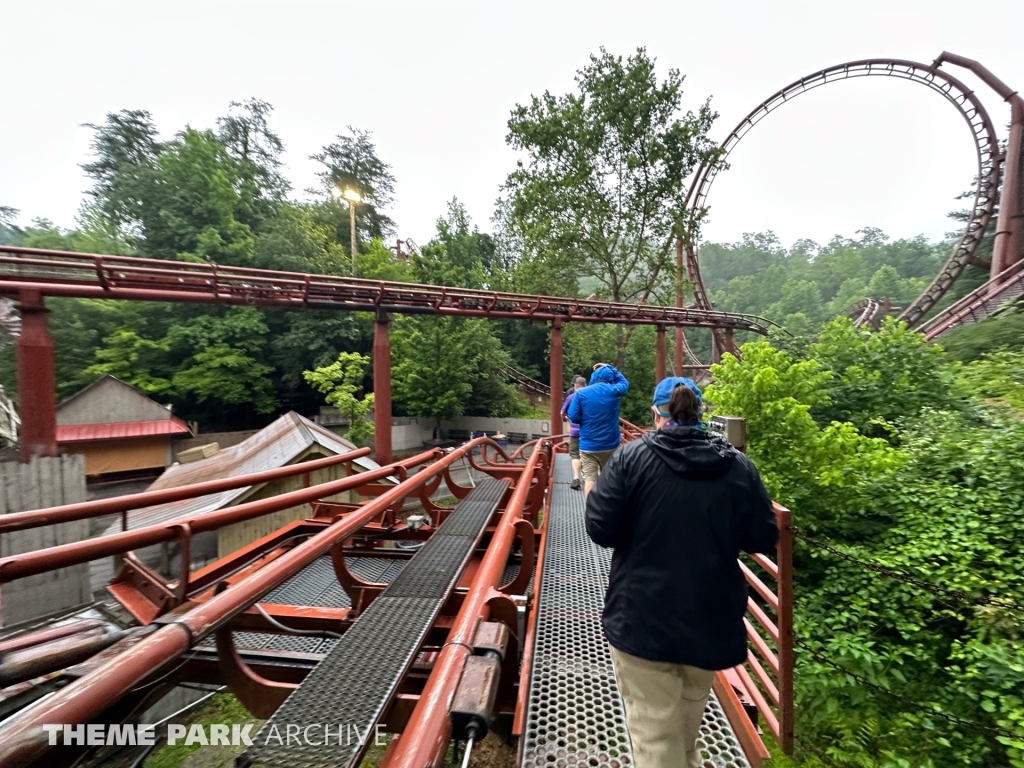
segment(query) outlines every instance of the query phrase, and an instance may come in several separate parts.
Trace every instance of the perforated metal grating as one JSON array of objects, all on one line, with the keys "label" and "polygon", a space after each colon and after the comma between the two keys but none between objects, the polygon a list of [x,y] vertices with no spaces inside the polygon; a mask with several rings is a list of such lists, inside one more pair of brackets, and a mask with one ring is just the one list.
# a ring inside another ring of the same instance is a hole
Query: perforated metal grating
[{"label": "perforated metal grating", "polygon": [[[352,765],[362,753],[368,732],[373,739],[373,730],[418,651],[433,622],[458,579],[486,525],[508,486],[508,482],[488,478],[479,485],[406,565],[399,575],[369,606],[259,732],[241,760],[253,765],[286,768],[338,768]],[[330,723],[332,739],[322,744],[309,744],[303,738],[283,743],[271,734]],[[471,536],[469,532],[474,521],[477,527]],[[336,736],[339,727],[344,729],[344,735]]]},{"label": "perforated metal grating", "polygon": [[[618,690],[608,648],[601,626],[601,615],[612,553],[593,544],[585,532],[583,493],[570,489],[570,458],[564,454],[556,454],[543,576],[537,607],[538,619],[523,744],[523,768],[575,766],[604,766],[620,768],[634,765],[622,700]],[[722,710],[712,692],[702,725],[699,742],[706,765],[716,768],[750,768]]]}]

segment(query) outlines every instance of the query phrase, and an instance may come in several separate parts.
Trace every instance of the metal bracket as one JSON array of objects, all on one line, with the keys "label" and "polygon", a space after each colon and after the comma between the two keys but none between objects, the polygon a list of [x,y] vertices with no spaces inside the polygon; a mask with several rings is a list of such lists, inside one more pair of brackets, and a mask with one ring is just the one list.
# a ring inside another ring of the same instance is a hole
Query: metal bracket
[{"label": "metal bracket", "polygon": [[[507,584],[500,587],[500,591],[507,595],[523,595],[532,577],[536,550],[536,532],[533,525],[529,520],[520,519],[515,522],[516,537],[521,541],[521,561],[518,574]],[[514,626],[518,626],[518,620]]]},{"label": "metal bracket", "polygon": [[271,717],[292,692],[300,686],[293,683],[283,683],[269,680],[255,673],[240,657],[233,640],[233,629],[223,628],[216,632],[216,645],[219,663],[225,682],[238,699],[254,717],[264,719]]},{"label": "metal bracket", "polygon": [[354,618],[361,614],[387,585],[368,582],[357,577],[348,569],[344,554],[343,546],[339,544],[330,550],[331,561],[338,581],[351,600],[351,616]]}]

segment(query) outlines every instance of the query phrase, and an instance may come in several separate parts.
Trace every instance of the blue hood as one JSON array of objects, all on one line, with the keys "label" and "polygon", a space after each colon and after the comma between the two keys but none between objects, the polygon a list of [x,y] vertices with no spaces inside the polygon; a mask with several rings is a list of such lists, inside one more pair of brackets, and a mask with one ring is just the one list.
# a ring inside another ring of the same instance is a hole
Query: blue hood
[{"label": "blue hood", "polygon": [[611,450],[617,447],[620,441],[619,408],[621,399],[628,391],[629,383],[622,374],[612,366],[606,365],[594,371],[590,380],[590,385],[578,391],[569,406],[568,415],[571,422],[580,425],[579,436],[579,447],[581,451],[594,452]]}]

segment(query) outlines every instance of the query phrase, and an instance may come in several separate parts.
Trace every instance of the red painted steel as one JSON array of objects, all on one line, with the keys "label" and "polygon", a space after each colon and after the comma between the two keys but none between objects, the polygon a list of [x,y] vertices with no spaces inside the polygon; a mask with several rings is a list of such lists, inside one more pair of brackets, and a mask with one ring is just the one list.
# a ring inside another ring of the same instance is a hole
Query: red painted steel
[{"label": "red painted steel", "polygon": [[168,419],[143,421],[90,424],[60,425],[56,426],[56,442],[61,443],[113,439],[118,439],[181,434],[190,434],[189,427],[180,419],[172,417]]},{"label": "red painted steel", "polygon": [[53,524],[98,517],[219,492],[268,482],[278,479],[311,472],[354,460],[369,454],[369,448],[362,448],[352,452],[251,474],[177,487],[30,511],[20,512],[0,516],[0,534]]},{"label": "red painted steel", "polygon": [[491,318],[549,321],[559,317],[563,321],[636,325],[680,325],[706,327],[732,327],[765,335],[774,323],[755,316],[714,310],[591,300],[329,276],[130,257],[98,255],[0,246],[0,294],[13,294],[23,290],[36,290],[43,296],[183,302],[355,311],[385,311],[406,314],[436,314]]},{"label": "red painted steel", "polygon": [[[247,520],[337,494],[395,474],[396,466],[389,466],[303,489],[238,505],[234,507],[109,535],[12,556],[0,559],[0,583],[6,583],[37,574],[127,552],[160,543],[173,541],[186,542],[191,536],[204,532],[213,531],[230,524]],[[438,451],[429,451],[400,463],[404,466],[415,466],[438,456]]]},{"label": "red painted steel", "polygon": [[[677,266],[676,307],[680,309],[683,307],[683,244],[681,239],[677,238],[675,244],[676,250]],[[675,372],[675,376],[683,377],[683,327],[677,326],[675,330],[675,359],[674,364]]]},{"label": "red painted steel", "polygon": [[1024,219],[1021,215],[1021,194],[1022,150],[1024,146],[1024,99],[979,62],[971,59],[944,51],[932,65],[936,68],[947,62],[968,69],[994,90],[1011,108],[1010,131],[1004,161],[1003,183],[1001,192],[991,268],[991,275],[995,277],[1021,258],[1022,231],[1024,231]]},{"label": "red painted steel", "polygon": [[658,325],[656,332],[656,383],[666,378],[666,352],[665,325]]},{"label": "red painted steel", "polygon": [[[957,108],[970,127],[976,146],[978,161],[978,185],[971,213],[963,234],[946,264],[928,287],[899,317],[915,325],[935,304],[959,276],[979,245],[995,206],[999,183],[1000,155],[995,128],[978,96],[958,79],[937,67],[944,61],[967,66],[1006,98],[1010,90],[976,62],[944,52],[932,65],[900,59],[869,59],[847,62],[824,69],[795,81],[763,101],[744,118],[722,143],[723,155],[719,161],[699,168],[688,194],[686,204],[694,221],[698,221],[705,209],[708,192],[729,153],[754,125],[781,105],[790,102],[796,96],[829,83],[867,76],[880,76],[914,82],[927,86],[944,97]],[[697,307],[710,308],[696,261],[696,251],[691,247],[690,279],[693,284]],[[1009,206],[1019,213],[1016,204]]]},{"label": "red painted steel", "polygon": [[550,434],[554,437],[562,434],[562,423],[561,408],[563,401],[563,394],[562,389],[564,377],[561,319],[555,318],[552,323],[550,335]]},{"label": "red painted steel", "polygon": [[520,661],[519,687],[512,729],[513,736],[522,736],[530,689],[530,683],[538,618],[537,603],[539,596],[539,585],[542,583],[552,495],[554,484],[554,471],[549,475],[547,503],[539,533],[540,539],[533,575],[534,587],[528,608],[528,617],[524,638],[521,644],[523,650]]},{"label": "red painted steel", "polygon": [[374,407],[375,429],[375,460],[381,464],[390,464],[392,459],[391,359],[389,333],[389,320],[386,312],[378,311],[375,319],[373,351]]},{"label": "red painted steel", "polygon": [[[748,583],[775,614],[775,620],[752,598],[748,598],[748,612],[765,632],[761,634],[749,619],[744,620],[748,637],[752,646],[746,665],[753,672],[753,676],[741,666],[731,670],[728,676],[755,705],[782,751],[792,755],[794,744],[793,644],[793,577],[792,548],[793,534],[790,511],[777,504],[773,504],[780,532],[775,563],[762,554],[750,557],[777,584],[774,590],[768,586],[741,561],[740,567]],[[729,719],[737,730],[745,725]]]},{"label": "red painted steel", "polygon": [[0,642],[0,658],[10,653],[86,631],[95,630],[103,627],[105,622],[94,619],[74,621],[44,630],[22,634],[10,639]]},{"label": "red painted steel", "polygon": [[478,624],[490,618],[489,599],[496,595],[515,537],[515,524],[522,514],[530,487],[542,457],[549,457],[551,452],[538,449],[533,452],[500,519],[443,648],[439,654],[430,676],[403,734],[402,740],[381,768],[422,768],[439,765],[445,754],[452,730],[449,711],[467,657],[471,655],[473,640]]},{"label": "red painted steel", "polygon": [[52,339],[48,329],[47,312],[41,291],[23,290],[18,293],[20,301],[21,329],[17,344],[18,388],[22,423],[20,433],[21,444],[19,461],[26,463],[35,457],[43,456],[52,457],[58,455],[56,437],[55,365]]},{"label": "red painted steel", "polygon": [[[0,766],[21,766],[43,757],[48,750],[48,738],[41,726],[46,723],[88,723],[128,692],[169,666],[191,647],[230,622],[233,618],[384,512],[478,446],[491,441],[480,437],[453,451],[377,498],[286,552],[260,569],[194,608],[175,616],[167,623],[125,651],[102,664],[32,708],[6,721],[0,728]],[[288,494],[296,499],[301,490]],[[500,579],[503,559],[497,572]]]},{"label": "red painted steel", "polygon": [[1013,301],[1024,295],[1024,261],[1017,261],[1005,270],[930,319],[918,328],[930,340],[936,339],[962,324],[970,322],[977,322],[992,316],[1009,305]]}]

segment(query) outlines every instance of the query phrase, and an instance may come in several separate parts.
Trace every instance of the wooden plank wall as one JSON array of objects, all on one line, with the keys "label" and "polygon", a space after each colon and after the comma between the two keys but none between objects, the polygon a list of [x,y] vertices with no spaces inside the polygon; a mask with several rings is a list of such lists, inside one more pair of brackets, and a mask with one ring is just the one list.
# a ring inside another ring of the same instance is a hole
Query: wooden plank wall
[{"label": "wooden plank wall", "polygon": [[[86,501],[86,489],[83,457],[79,454],[51,458],[36,458],[27,464],[12,462],[0,463],[0,514],[4,514]],[[0,587],[0,625],[5,627],[55,613],[91,602],[88,565],[84,564],[31,577]],[[58,525],[0,535],[0,556],[4,557],[86,539],[89,535],[89,521],[77,521]]]}]

